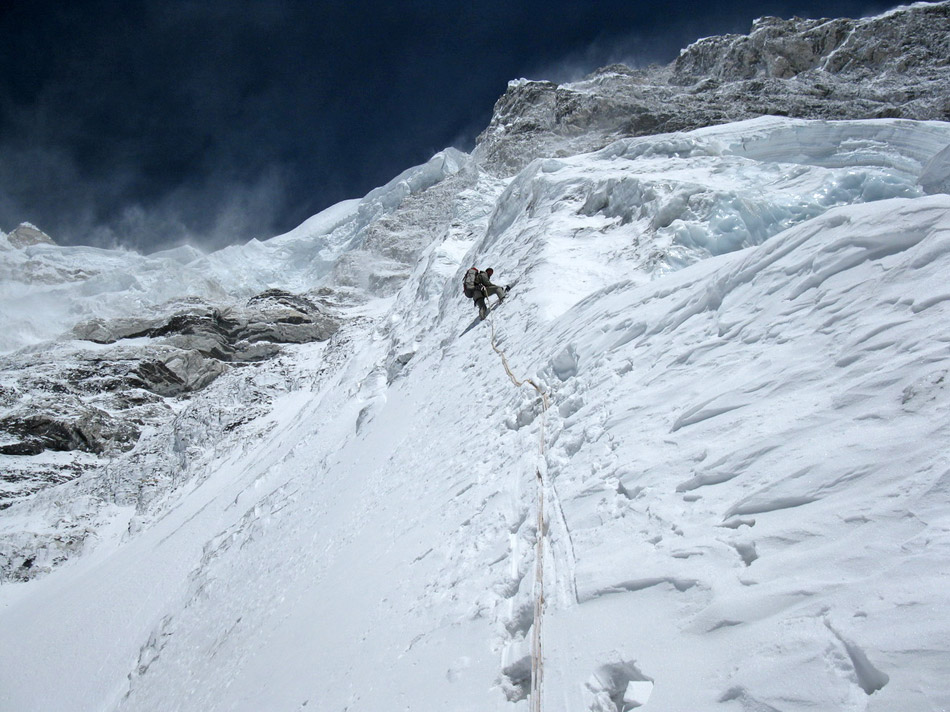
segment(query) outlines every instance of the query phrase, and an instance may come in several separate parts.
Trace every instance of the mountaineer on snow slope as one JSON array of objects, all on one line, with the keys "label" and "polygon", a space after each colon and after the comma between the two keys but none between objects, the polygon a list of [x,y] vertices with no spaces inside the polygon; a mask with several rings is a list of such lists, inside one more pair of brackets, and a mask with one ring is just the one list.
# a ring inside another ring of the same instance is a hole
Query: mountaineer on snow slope
[{"label": "mountaineer on snow slope", "polygon": [[463,292],[466,297],[473,299],[478,310],[480,319],[484,320],[488,313],[487,298],[493,294],[498,296],[498,304],[504,300],[508,288],[496,285],[490,281],[494,270],[490,267],[483,271],[479,271],[475,266],[466,271],[463,281]]}]

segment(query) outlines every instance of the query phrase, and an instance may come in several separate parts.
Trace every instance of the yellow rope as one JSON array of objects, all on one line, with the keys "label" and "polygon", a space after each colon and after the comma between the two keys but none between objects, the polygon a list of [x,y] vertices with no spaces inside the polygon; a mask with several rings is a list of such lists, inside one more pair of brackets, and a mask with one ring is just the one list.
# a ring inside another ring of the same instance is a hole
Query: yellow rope
[{"label": "yellow rope", "polygon": [[[544,593],[543,545],[545,524],[544,511],[544,490],[545,484],[541,468],[537,467],[536,474],[538,489],[538,507],[536,545],[536,568],[535,579],[537,591],[535,597],[532,641],[531,690],[530,696],[532,712],[541,712],[541,693],[543,674],[543,664],[541,626],[545,602]],[[489,314],[489,322],[491,329],[491,344],[494,351],[500,356],[506,373],[514,385],[518,387],[528,384],[541,396],[542,404],[539,453],[543,458],[545,447],[545,425],[548,402],[547,394],[531,379],[519,380],[512,372],[505,354],[497,345],[493,320]]]}]

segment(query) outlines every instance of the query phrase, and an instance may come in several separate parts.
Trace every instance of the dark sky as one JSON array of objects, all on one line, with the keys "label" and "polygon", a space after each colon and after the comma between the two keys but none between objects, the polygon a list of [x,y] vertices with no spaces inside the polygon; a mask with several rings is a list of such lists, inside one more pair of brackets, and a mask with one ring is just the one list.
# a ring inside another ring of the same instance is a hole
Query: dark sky
[{"label": "dark sky", "polygon": [[33,222],[63,244],[122,245],[145,252],[189,242],[208,249],[285,232],[318,211],[342,199],[358,197],[450,144],[469,152],[509,79],[522,77],[568,81],[613,61],[642,65],[673,60],[681,47],[702,36],[749,31],[753,18],[764,15],[819,17],[872,15],[897,3],[872,0],[787,0],[682,2],[517,0],[366,2],[360,1],[127,0],[89,1],[0,0],[0,230],[8,231],[23,221]]}]

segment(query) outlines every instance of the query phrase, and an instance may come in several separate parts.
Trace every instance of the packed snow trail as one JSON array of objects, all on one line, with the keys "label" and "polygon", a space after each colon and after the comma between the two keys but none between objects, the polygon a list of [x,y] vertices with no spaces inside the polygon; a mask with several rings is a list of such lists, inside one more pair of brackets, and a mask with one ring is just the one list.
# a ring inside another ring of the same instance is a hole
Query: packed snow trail
[{"label": "packed snow trail", "polygon": [[[535,571],[534,617],[532,627],[532,642],[531,685],[530,699],[532,712],[541,712],[542,706],[543,667],[544,656],[542,642],[542,631],[545,602],[544,577],[544,539],[547,527],[545,519],[544,494],[546,483],[542,473],[542,468],[540,464],[536,470],[537,484],[537,528],[535,556],[536,560]],[[500,356],[505,372],[515,387],[519,388],[526,384],[530,385],[541,398],[542,410],[539,428],[539,457],[544,459],[545,427],[545,418],[548,407],[548,396],[531,378],[519,379],[511,371],[505,352],[498,347],[495,334],[494,319],[489,311],[489,321],[491,329],[490,337],[492,349]]]}]

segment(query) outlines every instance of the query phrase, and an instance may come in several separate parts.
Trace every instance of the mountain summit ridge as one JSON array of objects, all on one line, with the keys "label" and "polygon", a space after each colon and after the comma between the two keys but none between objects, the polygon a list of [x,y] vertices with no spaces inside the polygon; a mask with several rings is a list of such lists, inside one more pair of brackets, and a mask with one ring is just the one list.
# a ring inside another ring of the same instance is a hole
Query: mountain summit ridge
[{"label": "mountain summit ridge", "polygon": [[562,84],[525,80],[513,81],[496,104],[489,126],[479,135],[474,155],[489,170],[509,177],[535,158],[599,149],[618,138],[682,131],[751,118],[765,114],[811,119],[903,118],[950,121],[950,83],[947,78],[950,47],[950,2],[906,5],[879,16],[862,19],[810,20],[767,17],[755,20],[750,34],[707,37],[691,44],[669,65],[637,68],[611,64],[580,81]]}]

